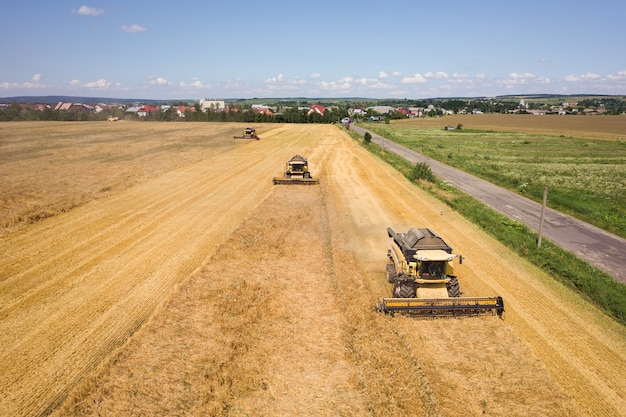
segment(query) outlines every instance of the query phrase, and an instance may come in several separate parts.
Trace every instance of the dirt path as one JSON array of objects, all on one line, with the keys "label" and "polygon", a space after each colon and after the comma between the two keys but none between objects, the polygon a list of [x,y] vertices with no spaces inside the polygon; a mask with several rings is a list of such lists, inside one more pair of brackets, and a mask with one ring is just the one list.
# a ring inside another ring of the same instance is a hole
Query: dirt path
[{"label": "dirt path", "polygon": [[[425,195],[364,151],[353,140],[331,125],[280,126],[263,134],[261,141],[252,141],[79,208],[31,226],[0,241],[3,260],[0,285],[0,415],[195,415],[424,415],[428,416],[481,415],[504,416],[625,415],[626,332],[536,269],[523,262],[442,205]],[[507,311],[505,321],[492,317],[449,320],[418,320],[380,315],[372,311],[376,297],[390,293],[383,274],[388,243],[386,226],[401,231],[413,226],[434,228],[466,261],[457,268],[462,290],[468,296],[503,295]],[[270,178],[279,174],[284,161],[297,152],[310,158],[313,175],[322,179],[319,186],[273,187]]]}]

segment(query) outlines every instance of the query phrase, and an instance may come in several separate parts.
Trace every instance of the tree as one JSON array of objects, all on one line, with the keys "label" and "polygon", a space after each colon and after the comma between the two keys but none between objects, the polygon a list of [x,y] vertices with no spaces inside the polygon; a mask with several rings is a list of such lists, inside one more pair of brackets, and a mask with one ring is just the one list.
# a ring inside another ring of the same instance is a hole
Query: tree
[{"label": "tree", "polygon": [[19,103],[14,101],[10,105],[7,111],[6,112],[7,116],[7,120],[20,120],[20,114],[22,109]]},{"label": "tree", "polygon": [[364,142],[369,144],[371,141],[372,137],[370,133],[368,132],[366,132],[364,136]]},{"label": "tree", "polygon": [[422,179],[426,180],[430,182],[434,182],[435,178],[429,165],[430,164],[423,162],[425,163],[417,163],[413,169],[411,173],[410,180],[415,181]]},{"label": "tree", "polygon": [[315,112],[313,112],[307,115],[307,121],[310,123],[320,123],[324,122],[324,116],[319,113]]}]

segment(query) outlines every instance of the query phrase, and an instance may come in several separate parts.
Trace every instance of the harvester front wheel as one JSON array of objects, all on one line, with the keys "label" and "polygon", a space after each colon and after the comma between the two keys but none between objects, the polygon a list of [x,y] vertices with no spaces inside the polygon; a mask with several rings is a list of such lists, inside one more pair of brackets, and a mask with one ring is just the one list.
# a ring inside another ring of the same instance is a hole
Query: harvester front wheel
[{"label": "harvester front wheel", "polygon": [[387,264],[386,267],[386,277],[388,282],[393,284],[396,280],[397,274],[396,269],[394,264]]},{"label": "harvester front wheel", "polygon": [[457,277],[452,277],[448,283],[446,283],[447,290],[449,298],[450,297],[460,297],[461,293],[460,290],[460,286]]},{"label": "harvester front wheel", "polygon": [[396,298],[416,298],[416,292],[415,288],[411,285],[407,284],[397,284],[394,286],[393,293],[393,297]]}]

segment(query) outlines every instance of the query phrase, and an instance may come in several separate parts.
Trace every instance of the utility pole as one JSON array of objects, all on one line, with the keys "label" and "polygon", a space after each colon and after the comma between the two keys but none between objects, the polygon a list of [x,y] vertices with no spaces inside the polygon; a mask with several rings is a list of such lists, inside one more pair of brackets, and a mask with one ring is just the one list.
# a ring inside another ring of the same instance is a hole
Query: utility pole
[{"label": "utility pole", "polygon": [[547,198],[548,188],[544,187],[543,199],[540,218],[539,230],[538,234],[537,247],[539,248],[541,247],[542,239],[542,231],[543,227],[545,210],[547,202]]}]

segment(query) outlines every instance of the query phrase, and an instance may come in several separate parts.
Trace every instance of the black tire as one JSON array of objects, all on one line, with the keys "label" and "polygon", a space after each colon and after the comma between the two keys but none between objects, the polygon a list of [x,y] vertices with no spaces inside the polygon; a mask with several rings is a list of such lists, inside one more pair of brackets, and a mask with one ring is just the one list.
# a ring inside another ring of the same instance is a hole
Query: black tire
[{"label": "black tire", "polygon": [[311,174],[308,172],[307,172],[303,174],[303,177],[306,178],[311,178]]},{"label": "black tire", "polygon": [[450,281],[446,284],[447,289],[449,298],[450,297],[460,297],[461,294],[460,289],[460,285],[459,285],[457,277],[451,277]]},{"label": "black tire", "polygon": [[386,276],[388,283],[392,283],[396,282],[397,274],[396,269],[394,264],[387,264],[386,267]]},{"label": "black tire", "polygon": [[394,298],[416,298],[416,291],[414,286],[409,284],[397,284],[394,286],[393,297]]}]

